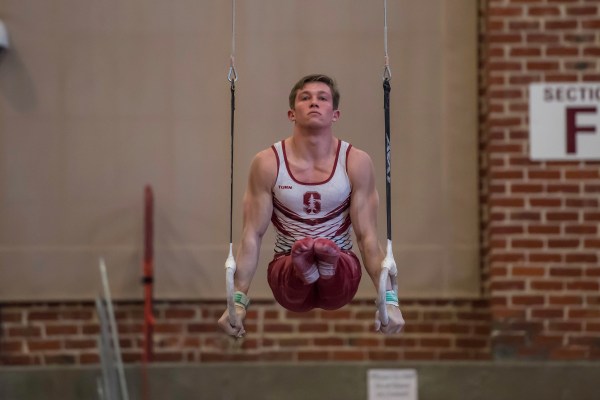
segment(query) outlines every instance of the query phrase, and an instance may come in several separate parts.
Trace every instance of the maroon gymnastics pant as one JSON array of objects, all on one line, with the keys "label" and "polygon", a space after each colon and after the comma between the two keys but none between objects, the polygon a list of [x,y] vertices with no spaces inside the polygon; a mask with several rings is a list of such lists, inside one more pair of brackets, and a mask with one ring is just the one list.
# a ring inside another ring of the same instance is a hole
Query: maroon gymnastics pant
[{"label": "maroon gymnastics pant", "polygon": [[356,293],[362,274],[361,265],[356,255],[351,251],[341,251],[336,268],[335,275],[328,279],[319,278],[313,284],[306,284],[301,280],[292,264],[292,256],[288,253],[275,255],[268,267],[268,281],[276,301],[288,310],[296,312],[304,312],[316,308],[331,310],[339,309],[350,302]]}]

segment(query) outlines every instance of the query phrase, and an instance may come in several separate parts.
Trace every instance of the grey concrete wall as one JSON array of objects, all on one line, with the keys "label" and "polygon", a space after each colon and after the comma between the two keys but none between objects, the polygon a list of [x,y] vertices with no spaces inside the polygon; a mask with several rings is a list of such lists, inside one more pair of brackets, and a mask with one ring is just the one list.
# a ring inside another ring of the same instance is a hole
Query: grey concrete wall
[{"label": "grey concrete wall", "polygon": [[[367,371],[372,368],[412,368],[417,370],[419,400],[588,400],[598,400],[599,396],[600,363],[484,363],[462,362],[434,363],[419,363],[367,364],[308,364],[298,365],[280,364],[248,365],[232,364],[177,366],[151,366],[148,371],[150,386],[150,400],[185,400],[189,399],[226,400],[367,400]],[[52,368],[0,368],[0,400],[64,400],[97,399],[96,381],[101,375],[99,369],[93,368],[56,367]],[[142,373],[140,367],[127,367],[127,375],[131,400],[142,399],[141,392]]]}]

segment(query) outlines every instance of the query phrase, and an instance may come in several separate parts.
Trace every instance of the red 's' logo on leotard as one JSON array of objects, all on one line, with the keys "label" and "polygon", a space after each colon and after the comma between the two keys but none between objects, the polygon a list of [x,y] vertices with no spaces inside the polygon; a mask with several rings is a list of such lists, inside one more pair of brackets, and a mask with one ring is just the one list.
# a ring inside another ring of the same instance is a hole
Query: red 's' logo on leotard
[{"label": "red 's' logo on leotard", "polygon": [[303,197],[304,211],[308,214],[318,214],[321,210],[321,197],[320,193],[311,191],[304,193]]}]

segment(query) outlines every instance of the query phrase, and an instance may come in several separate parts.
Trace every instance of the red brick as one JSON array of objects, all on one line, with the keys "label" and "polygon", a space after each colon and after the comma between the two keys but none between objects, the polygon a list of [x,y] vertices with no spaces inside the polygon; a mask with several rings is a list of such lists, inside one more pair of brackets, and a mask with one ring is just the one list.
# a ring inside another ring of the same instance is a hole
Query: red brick
[{"label": "red brick", "polygon": [[529,254],[529,261],[534,262],[541,262],[545,263],[550,262],[561,262],[563,259],[562,255],[557,253],[551,253],[547,252],[545,253],[533,253]]},{"label": "red brick", "polygon": [[587,323],[586,324],[586,328],[585,330],[589,332],[600,332],[600,322],[589,322]]},{"label": "red brick", "polygon": [[[541,56],[542,52],[540,48],[536,47],[513,47],[510,51],[510,56],[513,57],[537,57]],[[539,25],[539,22],[532,22],[532,24],[537,25]]]},{"label": "red brick", "polygon": [[599,203],[597,199],[593,198],[579,198],[575,199],[567,199],[566,202],[566,206],[568,207],[589,208],[597,208]]},{"label": "red brick", "polygon": [[600,29],[600,19],[596,19],[598,20],[594,20],[582,21],[581,23],[581,27],[584,29]]},{"label": "red brick", "polygon": [[23,352],[23,343],[22,341],[14,340],[0,340],[0,356],[1,354],[10,353],[18,353]]},{"label": "red brick", "polygon": [[568,312],[568,318],[571,319],[596,319],[600,318],[600,309],[592,309],[586,308],[584,309],[569,309]]},{"label": "red brick", "polygon": [[517,266],[512,268],[512,275],[516,277],[540,277],[545,275],[545,268],[539,267],[531,267]]},{"label": "red brick", "polygon": [[[584,43],[593,43],[595,40],[595,35],[592,33],[566,33],[568,34],[564,34],[564,40],[568,42],[571,42],[579,44]],[[582,27],[586,26],[587,21],[582,21]]]},{"label": "red brick", "polygon": [[580,360],[586,358],[586,350],[578,348],[559,348],[551,351],[550,358],[552,360]]},{"label": "red brick", "polygon": [[73,349],[77,350],[86,349],[92,349],[96,348],[98,342],[94,339],[70,339],[65,341],[65,349]]},{"label": "red brick", "polygon": [[600,277],[600,267],[595,267],[597,268],[587,268],[585,272],[585,275],[588,277]]},{"label": "red brick", "polygon": [[45,365],[72,365],[76,363],[77,357],[71,354],[44,354],[43,357]]},{"label": "red brick", "polygon": [[530,7],[528,10],[528,15],[533,16],[559,16],[561,13],[559,8],[554,6],[551,7],[547,6],[533,6],[535,7]]},{"label": "red brick", "polygon": [[490,173],[489,176],[491,179],[508,180],[515,179],[519,179],[519,180],[523,179],[523,172],[518,170],[497,170]]},{"label": "red brick", "polygon": [[596,291],[600,290],[600,284],[596,281],[577,281],[575,282],[568,282],[567,285],[567,290],[588,291]]},{"label": "red brick", "polygon": [[196,310],[192,309],[177,309],[173,308],[175,309],[168,309],[164,311],[165,313],[165,318],[168,319],[192,319],[196,317]]},{"label": "red brick", "polygon": [[587,5],[585,6],[567,6],[566,9],[566,14],[569,16],[597,16],[598,14],[598,7],[594,5]]},{"label": "red brick", "polygon": [[[210,323],[191,323],[186,327],[186,331],[190,333],[203,333],[218,332],[218,327],[216,323]],[[156,333],[181,333],[184,331],[179,331],[176,329],[170,332],[168,330],[160,332],[155,330]]]},{"label": "red brick", "polygon": [[19,323],[23,321],[23,313],[19,311],[12,311],[4,310],[0,307],[0,320],[4,324],[11,322],[9,323]]},{"label": "red brick", "polygon": [[568,263],[597,263],[598,261],[598,257],[596,254],[590,253],[578,253],[580,254],[574,253],[576,254],[567,254],[566,256],[566,260],[564,260]]},{"label": "red brick", "polygon": [[578,24],[576,20],[556,20],[552,21],[545,21],[545,29],[552,30],[571,30],[576,29]]},{"label": "red brick", "polygon": [[549,46],[546,50],[546,55],[552,57],[552,56],[563,57],[568,57],[577,56],[579,53],[579,49],[576,47],[553,46]]},{"label": "red brick", "polygon": [[539,193],[544,191],[544,186],[539,184],[512,184],[511,187],[511,192],[516,193]]},{"label": "red brick", "polygon": [[522,90],[516,89],[496,89],[494,90],[490,90],[488,95],[490,99],[519,99],[523,98],[524,94]]},{"label": "red brick", "polygon": [[521,309],[517,309],[502,307],[494,307],[492,310],[492,315],[495,320],[509,318],[525,318],[525,311]]},{"label": "red brick", "polygon": [[515,221],[539,221],[541,220],[541,216],[540,212],[528,211],[521,211],[519,212],[513,212],[509,214],[510,216],[510,220]]},{"label": "red brick", "polygon": [[264,319],[268,320],[275,319],[279,319],[279,311],[275,310],[265,310],[263,316],[264,314]]},{"label": "red brick", "polygon": [[559,226],[536,225],[530,225],[527,229],[528,233],[533,234],[555,235],[561,234],[561,230]]},{"label": "red brick", "polygon": [[[154,332],[158,334],[170,334],[183,333],[184,331],[184,327],[182,324],[170,323],[156,323],[154,326]],[[217,324],[213,323],[213,330],[215,329],[216,325]],[[196,324],[199,325],[204,325],[202,324]]]},{"label": "red brick", "polygon": [[541,80],[540,76],[538,75],[518,75],[512,74],[509,78],[509,83],[511,84],[522,85],[526,85],[531,83],[540,82]]},{"label": "red brick", "polygon": [[520,198],[498,198],[494,199],[491,199],[489,202],[490,207],[507,207],[520,208],[524,207],[525,203],[524,199]]},{"label": "red brick", "polygon": [[549,304],[552,305],[580,305],[584,302],[582,296],[568,295],[559,296],[557,295],[551,295],[553,296],[549,296]]},{"label": "red brick", "polygon": [[524,248],[529,249],[536,248],[540,248],[544,247],[544,243],[542,240],[532,239],[514,239],[510,241],[513,248]]},{"label": "red brick", "polygon": [[40,365],[41,363],[41,359],[39,356],[23,355],[6,355],[2,354],[0,357],[0,365],[13,366],[19,366]]},{"label": "red brick", "polygon": [[400,337],[386,336],[384,339],[384,346],[387,347],[416,347],[417,343],[417,340],[413,338],[409,338],[405,336],[404,337]]},{"label": "red brick", "polygon": [[525,283],[522,281],[493,281],[490,285],[490,290],[495,291],[523,291],[525,288]]},{"label": "red brick", "polygon": [[404,332],[407,333],[433,333],[435,332],[435,328],[433,324],[429,323],[408,323],[404,328]]},{"label": "red brick", "polygon": [[600,239],[585,239],[584,243],[584,247],[587,248],[597,249],[600,248]]},{"label": "red brick", "polygon": [[531,311],[532,318],[547,319],[560,319],[564,318],[564,310],[561,308],[541,308],[539,309],[535,309]]},{"label": "red brick", "polygon": [[548,325],[550,331],[558,331],[567,333],[572,332],[580,332],[583,330],[581,322],[559,321],[550,321]]},{"label": "red brick", "polygon": [[[561,40],[558,34],[532,33],[526,35],[525,42],[529,44],[535,43],[536,44],[550,44],[557,43]],[[535,61],[527,64],[527,71],[533,71],[537,70],[541,71],[546,70],[558,70],[559,64],[554,62]]]},{"label": "red brick", "polygon": [[565,178],[568,179],[582,180],[593,179],[598,179],[600,176],[600,174],[598,170],[576,170],[574,171],[566,171],[565,174]]},{"label": "red brick", "polygon": [[19,326],[15,327],[8,327],[8,337],[22,337],[26,338],[35,337],[41,337],[41,328],[37,326],[28,326],[26,327]]},{"label": "red brick", "polygon": [[316,310],[306,312],[302,313],[288,311],[287,310],[285,314],[287,319],[292,320],[313,319],[317,317],[317,313]]},{"label": "red brick", "polygon": [[546,218],[550,221],[577,221],[578,219],[578,213],[572,212],[553,212],[555,211],[546,213]]},{"label": "red brick", "polygon": [[534,197],[529,199],[529,202],[532,207],[539,207],[548,208],[559,207],[563,204],[561,199],[553,198],[538,198]]},{"label": "red brick", "polygon": [[546,189],[548,193],[580,193],[580,186],[575,184],[547,184]]},{"label": "red brick", "polygon": [[340,346],[344,345],[344,339],[343,339],[339,337],[326,337],[322,338],[318,337],[313,340],[315,345],[318,346]]},{"label": "red brick", "polygon": [[78,327],[75,325],[49,325],[45,327],[46,335],[51,336],[61,336],[74,335],[78,334]]},{"label": "red brick", "polygon": [[33,352],[56,351],[61,349],[61,342],[58,340],[33,340],[27,342],[27,346],[29,351]]},{"label": "red brick", "polygon": [[305,323],[301,324],[298,328],[299,332],[303,333],[308,332],[312,332],[316,333],[321,332],[327,332],[329,331],[329,327],[327,323],[325,322],[315,322],[313,323]]},{"label": "red brick", "polygon": [[398,352],[390,351],[385,351],[381,350],[383,351],[369,351],[367,355],[369,361],[396,361],[400,359],[400,355]]},{"label": "red brick", "polygon": [[96,354],[84,353],[79,356],[79,363],[84,365],[93,364],[99,364],[100,362],[100,358],[98,354]]},{"label": "red brick", "polygon": [[495,7],[490,7],[488,11],[487,10],[487,14],[490,18],[499,17],[514,17],[523,15],[523,7],[505,7],[493,6]]},{"label": "red brick", "polygon": [[570,249],[579,247],[580,243],[581,243],[579,239],[549,239],[548,242],[548,246],[551,248],[555,248],[559,249],[564,248],[570,248]]},{"label": "red brick", "polygon": [[425,351],[419,350],[421,351],[407,351],[406,350],[404,359],[409,360],[430,360],[435,359],[435,353],[432,351]]},{"label": "red brick", "polygon": [[584,184],[584,192],[587,193],[600,193],[600,184]]},{"label": "red brick", "polygon": [[560,291],[564,289],[564,283],[560,281],[532,281],[530,284],[531,289],[535,290],[546,291]]},{"label": "red brick", "polygon": [[582,270],[581,268],[560,268],[556,267],[550,269],[550,275],[554,277],[579,277],[583,275]]},{"label": "red brick", "polygon": [[520,262],[525,260],[525,256],[523,254],[517,253],[506,253],[502,254],[494,254],[490,257],[490,261],[493,262]]},{"label": "red brick", "polygon": [[52,311],[33,311],[28,313],[28,320],[31,321],[51,321],[58,320],[59,316],[60,315],[56,312]]},{"label": "red brick", "polygon": [[321,318],[325,320],[347,320],[352,318],[352,314],[351,311],[347,310],[339,310],[331,311],[321,310],[320,317]]},{"label": "red brick", "polygon": [[535,344],[547,346],[559,346],[563,343],[563,339],[562,335],[541,334],[543,335],[538,335],[533,338],[532,342]]},{"label": "red brick", "polygon": [[521,333],[503,333],[492,336],[492,341],[494,345],[507,345],[512,346],[525,344],[525,335]]},{"label": "red brick", "polygon": [[583,235],[588,234],[597,234],[598,230],[597,226],[595,225],[569,225],[565,227],[565,233],[570,234],[579,234]]},{"label": "red brick", "polygon": [[586,222],[593,221],[600,221],[600,212],[585,212],[583,216],[584,221],[588,221]]},{"label": "red brick", "polygon": [[95,313],[90,310],[62,310],[58,312],[59,320],[75,320],[80,321],[87,320],[91,320],[95,317]]},{"label": "red brick", "polygon": [[524,232],[524,228],[522,226],[518,226],[514,225],[516,226],[495,226],[490,228],[490,234],[493,235],[503,235],[520,234]]},{"label": "red brick", "polygon": [[512,303],[515,305],[537,305],[544,304],[545,301],[543,296],[531,295],[514,295],[516,296],[512,296]]}]

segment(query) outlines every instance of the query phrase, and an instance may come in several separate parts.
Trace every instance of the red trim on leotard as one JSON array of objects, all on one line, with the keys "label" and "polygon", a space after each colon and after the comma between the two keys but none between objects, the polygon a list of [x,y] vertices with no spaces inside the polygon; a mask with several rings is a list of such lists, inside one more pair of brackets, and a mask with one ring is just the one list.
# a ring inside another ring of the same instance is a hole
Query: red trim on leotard
[{"label": "red trim on leotard", "polygon": [[319,182],[304,182],[297,179],[293,175],[289,165],[285,148],[285,140],[281,140],[282,146],[282,150],[285,164],[289,175],[292,180],[297,183],[308,186],[325,184],[331,180],[335,173],[342,141],[338,139],[338,143],[334,163],[331,174],[329,176],[326,180]]}]

